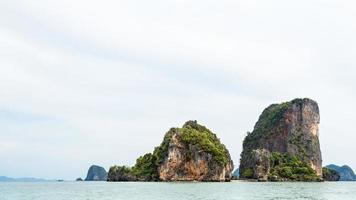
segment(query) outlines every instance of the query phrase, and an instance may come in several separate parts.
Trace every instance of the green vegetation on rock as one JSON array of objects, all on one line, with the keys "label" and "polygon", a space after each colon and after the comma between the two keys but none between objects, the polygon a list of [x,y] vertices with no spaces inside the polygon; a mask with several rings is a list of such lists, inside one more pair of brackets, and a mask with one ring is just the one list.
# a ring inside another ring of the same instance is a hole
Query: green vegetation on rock
[{"label": "green vegetation on rock", "polygon": [[278,127],[278,125],[283,118],[283,116],[287,109],[288,109],[292,106],[292,102],[283,102],[285,103],[277,104],[273,104],[264,110],[260,116],[258,121],[255,126],[253,132],[248,132],[247,135],[244,140],[243,143],[244,150],[250,150],[255,148],[260,145],[255,141],[259,141],[260,138],[266,138],[270,136],[274,131],[275,128],[279,129],[283,127]]},{"label": "green vegetation on rock", "polygon": [[285,103],[277,104],[273,104],[266,109],[262,114],[258,122],[255,127],[254,132],[254,134],[258,135],[261,134],[265,135],[266,133],[270,133],[273,128],[279,123],[287,109],[291,107],[292,103],[290,102],[283,102]]},{"label": "green vegetation on rock", "polygon": [[155,156],[150,153],[145,154],[145,155],[138,158],[135,165],[132,169],[132,174],[138,178],[136,179],[148,181],[153,181],[158,179],[157,173],[156,156]]},{"label": "green vegetation on rock", "polygon": [[272,152],[270,158],[270,172],[268,178],[271,181],[283,181],[287,180],[292,181],[317,181],[321,180],[319,176],[316,173],[308,164],[302,161],[298,158],[295,156],[291,156],[287,154],[283,154],[276,152]]},{"label": "green vegetation on rock", "polygon": [[129,175],[131,172],[131,168],[126,166],[115,166],[117,165],[110,167],[108,174],[108,176],[111,176],[118,173],[125,175]]},{"label": "green vegetation on rock", "polygon": [[243,173],[242,176],[243,177],[249,179],[250,179],[254,177],[254,170],[251,168],[246,169]]},{"label": "green vegetation on rock", "polygon": [[156,157],[151,154],[152,153],[148,153],[143,156],[141,156],[136,160],[136,164],[131,168],[132,167],[122,166],[112,166],[109,171],[108,176],[108,181],[154,181],[158,180],[158,175],[156,162]]},{"label": "green vegetation on rock", "polygon": [[137,179],[132,175],[132,171],[130,167],[124,166],[115,166],[117,165],[110,167],[108,174],[108,181],[134,181]]},{"label": "green vegetation on rock", "polygon": [[197,145],[203,150],[207,153],[211,154],[212,155],[214,160],[222,165],[228,164],[227,163],[229,158],[228,153],[225,146],[222,144],[215,134],[205,127],[200,125],[193,121],[189,121],[183,126],[184,127],[179,129],[179,136],[186,145]]}]

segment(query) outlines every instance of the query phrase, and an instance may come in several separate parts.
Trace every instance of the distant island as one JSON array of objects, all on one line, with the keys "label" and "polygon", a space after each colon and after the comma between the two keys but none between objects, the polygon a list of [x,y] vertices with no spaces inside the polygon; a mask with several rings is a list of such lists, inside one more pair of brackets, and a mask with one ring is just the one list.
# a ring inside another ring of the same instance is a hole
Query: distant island
[{"label": "distant island", "polygon": [[239,168],[238,168],[234,170],[232,174],[232,180],[238,180],[240,175],[239,174]]},{"label": "distant island", "polygon": [[332,170],[337,172],[340,178],[338,179],[341,181],[356,181],[356,176],[354,172],[350,167],[346,165],[340,166],[338,166],[334,164],[331,164],[324,167],[330,170]]},{"label": "distant island", "polygon": [[[97,165],[92,165],[88,170],[87,175],[85,179],[85,181],[106,181],[107,179],[107,174],[106,170],[102,167]],[[80,181],[79,177],[77,180],[78,181]]]},{"label": "distant island", "polygon": [[27,177],[19,178],[13,178],[5,176],[0,176],[0,182],[41,182],[54,181],[56,180],[49,180],[38,178]]}]

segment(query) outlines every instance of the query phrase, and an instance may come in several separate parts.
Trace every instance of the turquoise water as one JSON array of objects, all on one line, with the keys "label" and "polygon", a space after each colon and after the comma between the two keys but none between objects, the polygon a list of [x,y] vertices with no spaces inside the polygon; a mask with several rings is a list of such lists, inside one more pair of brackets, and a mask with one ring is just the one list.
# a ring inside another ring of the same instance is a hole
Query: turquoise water
[{"label": "turquoise water", "polygon": [[97,182],[40,182],[26,183],[6,182],[0,183],[0,200],[99,200],[171,200],[263,200],[274,200],[291,199],[296,200],[300,199],[323,200],[329,199],[332,200],[356,200],[356,182],[335,182],[313,183],[260,183],[235,181],[228,183],[147,183],[123,182],[119,183]]}]

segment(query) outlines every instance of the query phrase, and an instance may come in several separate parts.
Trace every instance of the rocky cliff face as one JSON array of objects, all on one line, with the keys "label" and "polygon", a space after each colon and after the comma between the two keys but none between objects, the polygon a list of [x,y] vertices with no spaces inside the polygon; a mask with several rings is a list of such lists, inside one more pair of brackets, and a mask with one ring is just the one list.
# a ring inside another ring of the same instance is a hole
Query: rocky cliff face
[{"label": "rocky cliff face", "polygon": [[262,181],[271,180],[316,180],[322,176],[322,160],[318,135],[319,137],[318,127],[320,119],[318,106],[316,102],[310,99],[296,99],[292,101],[279,104],[274,104],[266,108],[261,115],[252,132],[247,135],[243,143],[243,152],[241,153],[240,170],[240,176],[243,178],[254,178]]},{"label": "rocky cliff face", "polygon": [[107,174],[106,170],[102,167],[96,165],[92,165],[89,169],[87,174],[87,178],[86,176],[85,181],[106,181],[107,179]]},{"label": "rocky cliff face", "polygon": [[231,178],[231,173],[233,169],[233,164],[228,151],[224,145],[220,141],[215,134],[205,127],[199,124],[195,121],[187,121],[182,128],[171,128],[165,135],[161,145],[155,148],[153,153],[149,153],[138,158],[135,165],[131,168],[116,167],[112,167],[109,172],[109,181],[191,181],[229,181]]},{"label": "rocky cliff face", "polygon": [[169,142],[168,147],[164,155],[163,162],[158,167],[159,179],[166,181],[225,181],[231,179],[231,173],[233,169],[233,164],[228,151],[220,142],[216,135],[206,128],[200,125],[195,121],[189,121],[181,128],[171,129],[167,135]]}]

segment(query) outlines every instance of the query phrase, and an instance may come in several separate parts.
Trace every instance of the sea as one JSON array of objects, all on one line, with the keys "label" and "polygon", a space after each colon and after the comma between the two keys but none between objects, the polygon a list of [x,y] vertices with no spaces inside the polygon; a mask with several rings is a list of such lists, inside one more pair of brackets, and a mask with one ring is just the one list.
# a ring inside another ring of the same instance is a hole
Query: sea
[{"label": "sea", "polygon": [[286,199],[295,200],[356,200],[356,182],[320,182],[316,183],[296,182],[285,182],[281,183],[271,182],[254,182],[236,181],[220,183],[180,182],[65,182],[0,182],[0,200],[282,200]]}]

